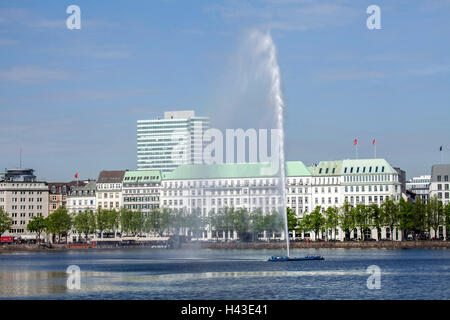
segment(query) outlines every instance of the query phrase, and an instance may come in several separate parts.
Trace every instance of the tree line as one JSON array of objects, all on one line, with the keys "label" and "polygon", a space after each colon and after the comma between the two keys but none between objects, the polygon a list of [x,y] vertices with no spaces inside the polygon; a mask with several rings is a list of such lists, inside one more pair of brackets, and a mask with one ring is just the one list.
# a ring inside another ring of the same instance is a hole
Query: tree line
[{"label": "tree line", "polygon": [[[213,236],[227,238],[235,232],[241,241],[253,241],[258,239],[258,235],[266,232],[267,238],[271,238],[272,234],[283,230],[283,220],[282,215],[275,211],[264,215],[261,209],[250,211],[244,208],[226,207],[216,213],[205,216],[196,211],[188,214],[184,211],[172,210],[165,208],[153,210],[147,214],[122,208],[118,211],[99,208],[95,211],[86,211],[70,215],[65,208],[60,207],[47,217],[33,217],[27,225],[27,230],[36,234],[38,240],[43,232],[54,236],[59,242],[72,229],[87,240],[92,234],[102,238],[105,233],[110,233],[135,236],[150,233],[159,234],[182,235],[188,233],[194,237],[200,237],[205,230],[212,230]],[[314,232],[316,239],[321,232],[330,233],[335,235],[338,229],[343,230],[347,235],[353,230],[357,229],[363,241],[365,230],[379,229],[384,227],[390,229],[390,240],[394,239],[392,229],[397,228],[403,232],[403,240],[409,232],[417,234],[434,231],[436,236],[440,226],[450,227],[450,204],[444,206],[441,201],[436,198],[431,198],[426,204],[419,198],[413,204],[402,199],[397,202],[392,199],[387,199],[379,206],[375,204],[368,205],[360,204],[353,206],[346,202],[340,207],[328,207],[325,211],[318,205],[313,211],[302,218],[298,218],[293,210],[287,208],[288,227],[289,231],[299,233]],[[13,220],[0,207],[0,236],[10,228]]]},{"label": "tree line", "polygon": [[290,231],[294,230],[300,233],[305,232],[314,231],[316,239],[320,232],[324,232],[328,235],[330,232],[336,236],[336,230],[339,228],[347,234],[351,231],[356,229],[361,236],[361,240],[365,240],[364,235],[364,230],[380,229],[384,227],[390,229],[390,240],[393,240],[393,229],[396,228],[403,233],[403,240],[409,233],[418,234],[429,233],[433,230],[437,239],[439,226],[446,226],[448,231],[450,227],[450,204],[444,205],[438,198],[434,197],[425,203],[419,198],[413,203],[406,201],[402,198],[398,201],[388,198],[379,206],[375,204],[368,205],[360,204],[353,206],[346,202],[340,207],[329,207],[324,211],[319,205],[309,214],[304,216],[303,219],[299,219],[292,214],[292,210],[288,208],[289,226]]}]

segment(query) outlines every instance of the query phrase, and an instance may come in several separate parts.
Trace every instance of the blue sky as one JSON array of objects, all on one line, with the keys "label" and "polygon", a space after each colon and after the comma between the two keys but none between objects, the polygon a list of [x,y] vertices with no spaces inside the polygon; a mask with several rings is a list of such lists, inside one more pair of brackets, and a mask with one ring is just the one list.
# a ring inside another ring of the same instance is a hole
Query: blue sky
[{"label": "blue sky", "polygon": [[[440,161],[439,146],[444,145],[443,160],[450,163],[450,41],[450,0],[412,1],[316,1],[310,0],[214,1],[10,1],[4,0],[0,5],[0,167],[18,167],[20,146],[23,154],[23,167],[33,167],[40,178],[63,181],[72,179],[75,172],[79,172],[80,178],[96,178],[101,169],[136,169],[136,120],[154,118],[166,110],[193,109],[200,115],[211,116],[213,124],[221,120],[218,115],[228,112],[230,129],[243,126],[234,99],[228,99],[233,80],[234,61],[249,29],[270,30],[277,48],[286,105],[287,159],[302,160],[308,165],[314,162],[354,157],[353,139],[359,139],[359,158],[372,157],[372,138],[377,140],[377,155],[406,170],[408,176],[430,173],[431,165]],[[67,5],[81,6],[82,30],[68,30],[65,25]],[[366,8],[373,3],[381,7],[381,30],[368,30]]]}]

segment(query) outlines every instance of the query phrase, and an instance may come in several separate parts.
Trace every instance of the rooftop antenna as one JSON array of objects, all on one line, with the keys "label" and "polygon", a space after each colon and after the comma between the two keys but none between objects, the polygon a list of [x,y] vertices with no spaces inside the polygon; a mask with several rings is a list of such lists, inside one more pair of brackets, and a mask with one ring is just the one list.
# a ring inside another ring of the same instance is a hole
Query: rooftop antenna
[{"label": "rooftop antenna", "polygon": [[19,168],[22,168],[22,150],[20,146],[20,163],[18,164],[20,164]]}]

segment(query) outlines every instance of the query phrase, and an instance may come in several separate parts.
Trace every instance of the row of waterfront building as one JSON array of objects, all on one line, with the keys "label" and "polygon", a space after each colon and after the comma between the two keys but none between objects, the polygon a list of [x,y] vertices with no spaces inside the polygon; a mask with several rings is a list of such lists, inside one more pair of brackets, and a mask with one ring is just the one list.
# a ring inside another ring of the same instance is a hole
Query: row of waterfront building
[{"label": "row of waterfront building", "polygon": [[[30,238],[35,236],[27,231],[26,226],[33,216],[47,216],[60,207],[66,208],[72,215],[88,210],[94,211],[98,208],[119,210],[121,207],[147,214],[154,209],[166,208],[190,213],[195,212],[205,216],[216,213],[226,207],[245,208],[251,211],[261,208],[264,213],[279,209],[282,202],[279,176],[266,174],[269,163],[236,163],[234,164],[186,164],[178,166],[170,172],[159,170],[130,170],[101,171],[97,179],[81,181],[61,182],[46,182],[37,180],[32,169],[10,169],[0,176],[0,206],[13,220],[13,225],[6,235]],[[391,197],[398,200],[402,197],[412,200],[417,196],[426,200],[434,195],[446,205],[449,201],[449,187],[450,165],[433,165],[430,177],[415,178],[406,184],[405,171],[391,166],[385,159],[352,159],[336,161],[324,161],[308,167],[301,161],[286,161],[285,202],[301,219],[319,205],[324,210],[330,206],[338,207],[347,202],[352,205],[363,204],[379,204]]]}]

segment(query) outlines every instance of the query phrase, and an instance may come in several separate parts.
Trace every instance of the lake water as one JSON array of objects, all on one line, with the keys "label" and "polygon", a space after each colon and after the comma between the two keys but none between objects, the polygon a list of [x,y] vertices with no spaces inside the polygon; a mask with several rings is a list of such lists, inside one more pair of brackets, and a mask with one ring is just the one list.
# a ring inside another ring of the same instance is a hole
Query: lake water
[{"label": "lake water", "polygon": [[[140,249],[124,249],[53,252],[20,252],[0,254],[0,297],[8,299],[199,299],[450,299],[450,250],[436,249],[406,249],[402,250],[374,249],[291,249],[291,256],[322,255],[325,261],[283,262],[271,262],[265,261],[272,255],[282,254],[279,250],[210,250],[204,249],[190,250]],[[69,265],[78,265],[81,270],[81,289],[71,291],[66,285],[68,275],[66,271]],[[367,266],[376,265],[381,269],[381,289],[372,290],[367,289]]]}]

